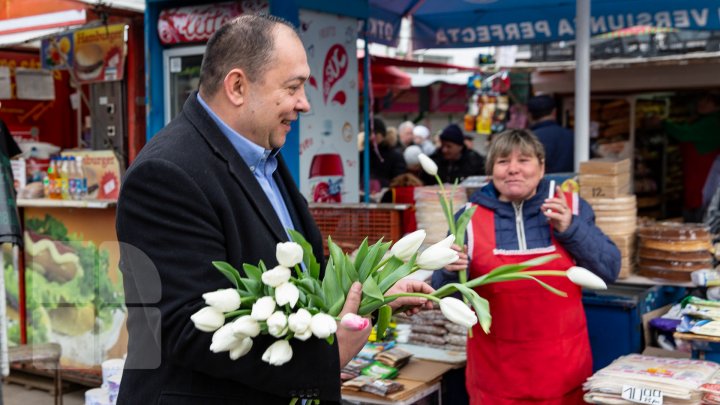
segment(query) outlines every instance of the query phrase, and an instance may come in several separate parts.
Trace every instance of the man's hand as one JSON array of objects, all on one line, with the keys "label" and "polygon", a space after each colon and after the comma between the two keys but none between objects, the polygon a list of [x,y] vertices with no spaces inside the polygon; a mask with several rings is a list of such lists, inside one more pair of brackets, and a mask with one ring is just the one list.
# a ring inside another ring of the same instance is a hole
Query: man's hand
[{"label": "man's hand", "polygon": [[[403,293],[418,293],[431,294],[435,290],[429,285],[419,280],[401,279],[386,292],[386,296]],[[412,315],[418,313],[423,306],[428,309],[432,309],[432,303],[433,302],[421,297],[401,297],[388,304],[394,310],[403,307],[410,307],[405,310],[406,315]]]},{"label": "man's hand", "polygon": [[[351,331],[343,327],[339,326],[336,332],[340,359],[340,367],[343,368],[363,347],[367,341],[372,329],[371,325],[360,331]],[[359,282],[355,282],[351,287],[342,310],[339,315],[340,319],[347,313],[357,313],[360,305],[362,293],[362,286]]]}]

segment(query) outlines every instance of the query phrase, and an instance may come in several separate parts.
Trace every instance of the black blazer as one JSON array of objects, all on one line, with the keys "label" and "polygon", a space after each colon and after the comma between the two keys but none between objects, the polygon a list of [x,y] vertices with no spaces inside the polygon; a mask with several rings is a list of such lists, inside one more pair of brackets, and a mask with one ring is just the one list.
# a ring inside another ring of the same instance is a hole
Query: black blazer
[{"label": "black blazer", "polygon": [[[339,358],[337,344],[330,345],[324,340],[312,338],[304,342],[292,339],[293,359],[280,367],[261,362],[262,353],[276,339],[268,336],[255,338],[252,350],[242,358],[232,362],[227,352],[216,354],[209,351],[212,334],[196,330],[189,317],[203,306],[202,293],[233,286],[210,262],[223,259],[241,270],[243,263],[257,264],[262,259],[270,269],[276,265],[275,244],[288,239],[269,201],[248,167],[193,94],[185,104],[182,113],[155,136],[144,148],[125,175],[118,203],[116,225],[121,248],[120,268],[123,275],[128,315],[129,344],[118,404],[203,404],[287,404],[290,397],[319,398],[325,401],[340,401]],[[297,229],[313,244],[316,257],[322,259],[321,235],[281,157],[275,176]]]}]

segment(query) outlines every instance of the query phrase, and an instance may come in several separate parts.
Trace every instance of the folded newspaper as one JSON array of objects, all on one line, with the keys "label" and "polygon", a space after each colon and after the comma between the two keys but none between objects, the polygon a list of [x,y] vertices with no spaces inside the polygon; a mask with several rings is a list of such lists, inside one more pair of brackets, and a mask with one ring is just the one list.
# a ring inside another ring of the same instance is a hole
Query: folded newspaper
[{"label": "folded newspaper", "polygon": [[618,358],[606,367],[598,371],[586,381],[583,387],[586,392],[584,399],[587,403],[596,404],[633,404],[639,402],[628,397],[628,392],[639,392],[643,390],[654,393],[662,398],[660,403],[668,405],[696,404],[701,402],[703,394],[700,388],[702,384],[707,383],[720,368],[717,363],[698,360],[666,358],[631,354]]}]

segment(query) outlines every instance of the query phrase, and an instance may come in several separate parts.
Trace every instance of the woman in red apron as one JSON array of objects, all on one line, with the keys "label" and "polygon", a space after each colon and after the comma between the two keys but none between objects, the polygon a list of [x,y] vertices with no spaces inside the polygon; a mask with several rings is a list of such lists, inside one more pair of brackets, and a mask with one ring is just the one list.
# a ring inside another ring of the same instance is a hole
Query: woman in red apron
[{"label": "woman in red apron", "polygon": [[[544,149],[535,136],[528,130],[510,130],[494,136],[488,151],[487,172],[492,174],[492,182],[471,196],[471,201],[477,208],[467,231],[467,255],[463,254],[458,262],[433,274],[433,286],[437,288],[467,267],[470,278],[476,278],[501,265],[521,262],[543,255],[558,254],[559,258],[535,269],[565,270],[577,264],[594,272],[607,282],[615,281],[620,268],[620,254],[617,248],[594,224],[594,215],[589,205],[582,199],[574,201],[570,193],[566,199],[559,186],[555,198],[548,198],[550,183],[544,179]],[[477,324],[467,343],[466,387],[472,404],[495,405],[523,404],[568,405],[583,404],[582,383],[592,374],[592,361],[580,288],[564,277],[540,277],[543,281],[567,293],[568,297],[560,297],[549,292],[532,281],[517,281],[491,284],[478,288],[477,292],[489,301],[492,324],[488,335]]]}]

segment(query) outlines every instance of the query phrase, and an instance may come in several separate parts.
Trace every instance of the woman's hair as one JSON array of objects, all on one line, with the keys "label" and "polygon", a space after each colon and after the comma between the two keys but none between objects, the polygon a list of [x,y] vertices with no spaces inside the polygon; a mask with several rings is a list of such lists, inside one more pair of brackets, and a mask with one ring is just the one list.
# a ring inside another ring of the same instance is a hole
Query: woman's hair
[{"label": "woman's hair", "polygon": [[382,144],[386,145],[388,147],[393,147],[397,144],[398,138],[398,132],[397,128],[393,127],[387,127],[385,135]]},{"label": "woman's hair", "polygon": [[540,163],[543,164],[545,160],[545,152],[544,147],[535,135],[530,130],[524,129],[510,129],[497,134],[493,135],[488,150],[486,162],[486,173],[492,174],[495,162],[498,158],[508,156],[516,149],[524,154],[537,157]]}]

